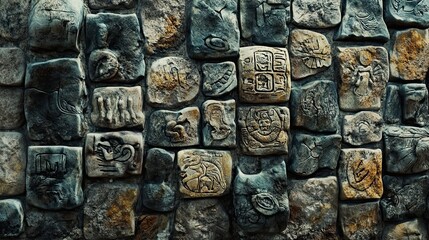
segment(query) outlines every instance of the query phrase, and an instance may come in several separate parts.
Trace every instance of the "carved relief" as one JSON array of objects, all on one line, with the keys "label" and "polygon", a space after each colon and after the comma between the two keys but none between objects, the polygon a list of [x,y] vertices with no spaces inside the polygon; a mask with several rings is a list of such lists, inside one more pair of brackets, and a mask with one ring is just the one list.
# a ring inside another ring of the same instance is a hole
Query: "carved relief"
[{"label": "carved relief", "polygon": [[382,127],[383,123],[382,119],[380,115],[374,112],[363,111],[353,115],[345,115],[343,123],[343,138],[345,142],[355,146],[371,143],[379,142],[382,138]]},{"label": "carved relief", "polygon": [[224,62],[220,63],[206,63],[202,65],[203,81],[204,81],[203,86],[203,91],[204,95],[209,96],[220,96],[230,92],[237,86],[236,68],[234,62]]},{"label": "carved relief", "polygon": [[305,0],[295,0],[292,2],[293,20],[298,26],[302,26],[308,28],[326,28],[335,26],[341,22],[341,0],[327,0],[323,1]]},{"label": "carved relief", "polygon": [[216,146],[235,147],[236,143],[236,137],[235,110],[235,100],[220,101],[209,100],[203,103],[203,112],[204,110],[203,121],[204,124],[203,129],[203,141],[205,146]]},{"label": "carved relief", "polygon": [[428,114],[428,91],[425,84],[406,84],[401,86],[400,94],[402,98],[402,104],[403,116],[402,116],[404,123],[420,126],[425,126],[427,122]]},{"label": "carved relief", "polygon": [[411,26],[422,27],[422,28],[429,27],[429,0],[387,0],[385,4],[385,14],[387,22],[399,25]]}]

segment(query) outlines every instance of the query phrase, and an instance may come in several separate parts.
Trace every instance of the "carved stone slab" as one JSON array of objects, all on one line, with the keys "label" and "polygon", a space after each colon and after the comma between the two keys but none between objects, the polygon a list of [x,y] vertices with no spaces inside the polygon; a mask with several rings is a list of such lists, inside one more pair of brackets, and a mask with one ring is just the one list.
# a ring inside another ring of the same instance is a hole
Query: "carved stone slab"
[{"label": "carved stone slab", "polygon": [[299,26],[307,28],[327,28],[335,26],[341,22],[341,0],[327,0],[323,1],[305,0],[294,0],[292,3],[292,9],[293,21]]},{"label": "carved stone slab", "polygon": [[240,50],[240,56],[239,97],[242,102],[257,103],[282,103],[288,101],[289,99],[291,89],[290,68],[289,57],[286,49],[282,48],[275,48],[260,46],[251,46],[249,47],[242,47]]},{"label": "carved stone slab", "polygon": [[378,110],[381,106],[380,98],[384,94],[386,85],[389,78],[388,55],[387,50],[381,47],[369,46],[365,47],[349,47],[345,48],[339,47],[338,50],[339,72],[341,80],[339,87],[339,96],[340,108],[345,111],[368,110]]},{"label": "carved stone slab", "polygon": [[382,238],[383,240],[396,239],[419,239],[423,240],[424,239],[428,239],[429,235],[428,234],[427,225],[425,221],[421,219],[415,219],[399,223],[387,223],[384,229]]},{"label": "carved stone slab", "polygon": [[429,26],[429,1],[427,0],[408,1],[404,0],[386,0],[385,3],[385,16],[386,22],[391,23],[395,25],[406,26],[414,26],[424,28]]},{"label": "carved stone slab", "polygon": [[[381,232],[382,220],[380,211],[379,206],[379,201],[375,202],[359,203],[342,204],[340,205],[339,214],[339,218],[342,231],[344,239],[377,239]],[[390,238],[393,239],[398,239],[396,238]]]},{"label": "carved stone slab", "polygon": [[26,66],[25,53],[21,49],[13,47],[14,48],[0,48],[0,85],[5,86],[22,86],[24,82],[24,77]]},{"label": "carved stone slab", "polygon": [[31,10],[29,17],[29,45],[31,49],[49,51],[79,51],[78,43],[78,39],[84,15],[84,7],[83,0],[54,0],[41,0],[37,1],[32,1]]},{"label": "carved stone slab", "polygon": [[11,237],[17,237],[24,230],[23,226],[24,218],[24,211],[21,203],[19,200],[11,199],[6,199],[4,200],[0,200],[0,237],[4,238]]},{"label": "carved stone slab", "polygon": [[289,141],[288,132],[290,125],[290,116],[288,107],[270,106],[256,106],[254,107],[240,107],[238,110],[238,122],[241,135],[241,142],[240,144],[242,149],[245,154],[253,155],[286,154],[288,151],[288,143]]},{"label": "carved stone slab", "polygon": [[142,173],[143,150],[143,137],[141,133],[133,132],[124,131],[120,132],[98,133],[91,133],[87,134],[85,144],[85,164],[86,172],[89,177],[121,177],[129,175],[138,175]]},{"label": "carved stone slab", "polygon": [[0,38],[3,38],[9,41],[19,40],[25,37],[28,30],[28,18],[30,7],[31,1],[19,0],[10,0],[6,1],[0,1]]},{"label": "carved stone slab", "polygon": [[[189,18],[190,20],[190,32],[188,40],[187,38],[189,56],[193,58],[208,59],[212,59],[238,56],[239,50],[240,34],[237,16],[237,2],[234,0],[213,0],[209,1],[203,0],[192,0],[192,6]],[[204,22],[206,24],[200,24]]]},{"label": "carved stone slab", "polygon": [[21,194],[25,192],[25,180],[26,158],[25,137],[21,133],[15,132],[0,132],[0,196],[8,196]]},{"label": "carved stone slab", "polygon": [[401,123],[401,118],[402,114],[401,103],[400,95],[399,86],[393,85],[388,85],[386,89],[386,98],[384,108],[384,119],[386,123],[390,124],[394,124]]},{"label": "carved stone slab", "polygon": [[234,62],[229,62],[213,63],[206,63],[202,65],[203,83],[203,91],[204,95],[209,96],[220,96],[228,93],[235,89],[237,85],[236,68]]},{"label": "carved stone slab", "polygon": [[147,81],[147,99],[150,104],[155,106],[172,108],[182,106],[195,100],[199,92],[200,84],[200,77],[197,65],[193,62],[180,57],[164,57],[153,62],[149,70]]},{"label": "carved stone slab", "polygon": [[196,107],[188,107],[178,111],[159,110],[152,113],[150,117],[150,121],[148,133],[148,143],[154,146],[165,147],[175,147],[194,146],[199,144],[199,133],[198,133],[200,118],[200,110]]},{"label": "carved stone slab", "polygon": [[142,90],[140,86],[133,87],[107,87],[95,88],[92,99],[92,110],[91,117],[92,123],[96,126],[105,128],[116,129],[126,127],[143,127],[144,125],[145,117],[143,113],[143,107]]},{"label": "carved stone slab", "polygon": [[203,142],[205,146],[236,147],[236,134],[235,113],[236,111],[235,100],[219,101],[212,100],[208,100],[203,103]]},{"label": "carved stone slab", "polygon": [[178,162],[178,166],[180,169],[180,192],[184,198],[191,198],[206,197],[221,196],[227,194],[231,185],[232,171],[232,157],[229,151],[210,150],[191,149],[187,150],[182,150],[177,153]]},{"label": "carved stone slab", "polygon": [[369,149],[358,148],[354,149],[342,149],[341,154],[339,170],[340,190],[340,197],[342,200],[361,199],[379,199],[383,194],[382,169],[382,153],[380,149]]},{"label": "carved stone slab", "polygon": [[336,86],[334,82],[326,80],[317,81],[308,83],[299,88],[297,87],[292,90],[291,102],[292,126],[303,127],[309,130],[319,132],[336,132],[338,128],[338,121],[339,115]]},{"label": "carved stone slab", "polygon": [[414,83],[416,84],[406,84],[402,85],[400,90],[400,94],[402,98],[402,116],[404,123],[420,126],[424,126],[427,124],[428,112],[428,90],[425,84],[420,84]]},{"label": "carved stone slab", "polygon": [[[10,130],[18,128],[23,125],[25,121],[24,112],[24,90],[20,88],[16,88],[0,87],[0,112],[2,113],[0,116],[0,129]],[[31,122],[27,117],[27,123]]]},{"label": "carved stone slab", "polygon": [[352,115],[346,115],[344,118],[342,131],[343,139],[345,142],[355,146],[358,146],[370,143],[380,142],[382,138],[382,133],[383,121],[382,117],[378,114],[374,112],[363,111]]},{"label": "carved stone slab", "polygon": [[82,182],[82,148],[78,147],[54,146],[30,146],[28,150],[27,175],[26,180],[26,197],[27,203],[40,208],[52,210],[67,209],[72,209],[80,206],[83,202],[83,194],[81,186]]},{"label": "carved stone slab", "polygon": [[107,9],[111,10],[122,9],[129,9],[134,7],[135,5],[135,0],[89,0],[88,3],[89,7],[93,9]]}]

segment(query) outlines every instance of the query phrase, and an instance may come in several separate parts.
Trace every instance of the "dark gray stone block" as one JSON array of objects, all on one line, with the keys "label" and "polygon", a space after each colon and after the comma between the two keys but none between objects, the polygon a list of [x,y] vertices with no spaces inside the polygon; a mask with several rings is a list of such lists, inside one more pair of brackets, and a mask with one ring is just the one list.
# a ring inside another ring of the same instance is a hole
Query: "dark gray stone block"
[{"label": "dark gray stone block", "polygon": [[404,123],[412,125],[424,126],[428,123],[427,119],[429,115],[428,112],[428,90],[425,84],[406,84],[401,86],[400,92],[402,103],[402,114],[403,112],[402,118]]},{"label": "dark gray stone block", "polygon": [[12,237],[16,237],[20,235],[23,230],[24,212],[20,201],[13,199],[6,199],[4,200],[0,200],[0,237],[3,238]]},{"label": "dark gray stone block", "polygon": [[31,1],[23,0],[10,0],[6,1],[0,1],[0,38],[3,38],[9,41],[13,41],[18,40],[24,38],[28,31],[28,16],[29,14]]},{"label": "dark gray stone block", "polygon": [[[362,239],[379,239],[380,233],[381,233],[382,221],[379,205],[379,201],[376,202],[358,203],[340,204],[339,213],[339,218],[342,231],[342,235],[345,240]],[[393,239],[398,239],[396,238],[390,238]]]},{"label": "dark gray stone block", "polygon": [[401,101],[399,91],[399,87],[394,85],[388,85],[386,89],[386,99],[384,107],[384,121],[389,124],[397,124],[401,122],[401,117],[402,113],[401,106]]},{"label": "dark gray stone block", "polygon": [[23,86],[24,82],[24,77],[26,69],[26,64],[25,53],[21,49],[13,47],[14,48],[0,48],[0,86],[14,86],[19,87]]},{"label": "dark gray stone block", "polygon": [[427,0],[408,1],[402,0],[385,0],[385,19],[388,24],[411,27],[410,26],[425,28],[429,26],[429,1]]},{"label": "dark gray stone block", "polygon": [[217,97],[228,93],[237,87],[237,83],[236,68],[235,63],[231,62],[223,62],[219,63],[206,63],[202,65],[203,83],[203,91],[204,95],[209,96]]}]

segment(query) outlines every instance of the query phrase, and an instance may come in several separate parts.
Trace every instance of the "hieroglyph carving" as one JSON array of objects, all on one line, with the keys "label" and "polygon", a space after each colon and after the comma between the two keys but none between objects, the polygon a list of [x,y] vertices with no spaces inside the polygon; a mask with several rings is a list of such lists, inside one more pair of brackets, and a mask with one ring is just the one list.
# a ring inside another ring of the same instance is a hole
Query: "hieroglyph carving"
[{"label": "hieroglyph carving", "polygon": [[341,0],[326,0],[322,1],[306,0],[294,0],[292,3],[292,11],[293,21],[299,26],[307,28],[327,28],[335,26],[341,22]]},{"label": "hieroglyph carving", "polygon": [[204,126],[203,127],[203,140],[205,146],[220,146],[233,147],[236,145],[235,141],[236,137],[235,110],[235,100],[221,101],[209,100],[203,103],[204,112],[203,117]]},{"label": "hieroglyph carving", "polygon": [[222,62],[220,63],[206,63],[202,65],[203,81],[203,91],[204,95],[209,96],[220,96],[230,92],[237,86],[236,68],[235,63],[231,62]]}]

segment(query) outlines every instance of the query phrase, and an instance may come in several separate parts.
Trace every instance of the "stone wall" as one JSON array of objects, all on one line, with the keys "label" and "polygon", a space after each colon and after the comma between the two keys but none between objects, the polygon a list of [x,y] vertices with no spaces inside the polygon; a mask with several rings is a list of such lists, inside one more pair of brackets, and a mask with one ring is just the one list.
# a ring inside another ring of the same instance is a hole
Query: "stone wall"
[{"label": "stone wall", "polygon": [[0,4],[0,215],[0,239],[322,239],[428,239],[429,193],[429,118],[427,85],[429,60],[429,0],[149,0],[2,0]]}]

